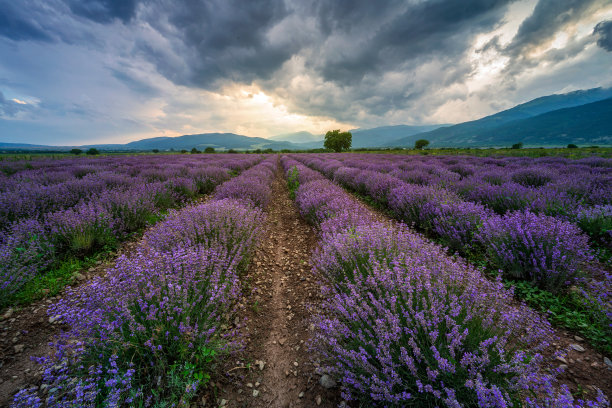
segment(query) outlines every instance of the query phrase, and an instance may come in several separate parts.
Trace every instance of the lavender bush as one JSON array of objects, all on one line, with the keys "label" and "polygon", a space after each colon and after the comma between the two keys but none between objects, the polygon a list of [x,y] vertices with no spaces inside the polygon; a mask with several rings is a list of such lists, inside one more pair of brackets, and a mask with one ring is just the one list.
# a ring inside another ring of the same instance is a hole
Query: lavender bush
[{"label": "lavender bush", "polygon": [[[491,281],[462,261],[447,256],[443,249],[426,241],[405,227],[367,221],[367,212],[354,220],[333,216],[320,222],[317,211],[306,211],[322,201],[334,204],[334,214],[342,214],[342,202],[349,208],[355,203],[340,189],[320,181],[302,184],[295,202],[303,213],[311,215],[311,222],[321,229],[321,244],[313,258],[314,271],[324,279],[323,293],[326,299],[321,309],[325,312],[315,318],[317,331],[312,345],[326,363],[320,368],[340,381],[344,398],[368,406],[472,406],[487,407],[530,406],[601,407],[609,405],[601,392],[595,401],[574,400],[566,388],[556,389],[555,374],[545,372],[541,353],[552,333],[549,323],[524,305],[516,305],[511,291],[504,289],[500,279]],[[327,223],[340,225],[325,231],[320,228]],[[324,199],[316,198],[319,191]]]},{"label": "lavender bush", "polygon": [[560,291],[569,286],[576,278],[583,263],[593,260],[587,237],[573,224],[552,217],[526,212],[513,212],[503,216],[492,217],[484,221],[483,225],[478,234],[478,239],[485,249],[490,266],[495,269],[499,269],[510,278],[529,280],[541,288],[552,291]]},{"label": "lavender bush", "polygon": [[[240,340],[235,329],[229,329],[229,323],[236,312],[236,300],[240,292],[238,269],[256,244],[264,217],[261,209],[249,206],[250,196],[241,200],[214,200],[173,213],[148,233],[135,253],[119,258],[115,267],[82,289],[71,289],[61,301],[49,308],[50,315],[71,327],[53,345],[55,353],[40,360],[44,367],[43,383],[49,391],[47,402],[48,407],[114,406],[187,406],[199,389],[206,385],[220,357],[240,347]],[[22,390],[15,398],[13,407],[35,406],[41,402],[37,390]],[[269,163],[262,163],[258,167],[269,170]],[[237,178],[248,179],[246,172]]]}]

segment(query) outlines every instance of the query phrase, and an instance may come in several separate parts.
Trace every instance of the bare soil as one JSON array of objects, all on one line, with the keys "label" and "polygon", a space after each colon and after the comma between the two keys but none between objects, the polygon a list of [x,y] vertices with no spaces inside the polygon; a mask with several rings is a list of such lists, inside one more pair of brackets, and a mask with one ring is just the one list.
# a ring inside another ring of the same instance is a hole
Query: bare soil
[{"label": "bare soil", "polygon": [[319,384],[320,375],[316,371],[318,363],[316,355],[309,351],[307,344],[314,330],[311,320],[321,302],[320,286],[311,271],[310,256],[316,246],[317,239],[314,230],[301,218],[295,205],[290,198],[285,179],[280,167],[273,185],[273,200],[267,210],[268,216],[265,235],[244,278],[249,293],[243,301],[246,309],[246,325],[247,343],[239,361],[232,361],[231,371],[221,383],[215,406],[238,407],[336,407],[341,401],[339,388],[326,389]]}]

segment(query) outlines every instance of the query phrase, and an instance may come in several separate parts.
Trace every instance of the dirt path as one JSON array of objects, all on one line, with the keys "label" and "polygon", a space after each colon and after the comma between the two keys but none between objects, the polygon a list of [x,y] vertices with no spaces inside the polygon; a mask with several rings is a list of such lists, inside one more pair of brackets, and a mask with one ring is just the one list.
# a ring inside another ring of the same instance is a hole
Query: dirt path
[{"label": "dirt path", "polygon": [[244,301],[247,312],[246,330],[249,336],[242,360],[237,363],[228,380],[221,388],[217,404],[228,407],[336,407],[341,401],[337,386],[327,389],[320,385],[320,375],[316,374],[316,357],[308,350],[307,343],[314,328],[309,321],[320,301],[320,288],[311,272],[309,260],[317,241],[314,230],[300,218],[297,208],[290,199],[283,174],[280,167],[273,185],[273,200],[268,209],[266,235],[253,260],[245,279],[252,291]]}]

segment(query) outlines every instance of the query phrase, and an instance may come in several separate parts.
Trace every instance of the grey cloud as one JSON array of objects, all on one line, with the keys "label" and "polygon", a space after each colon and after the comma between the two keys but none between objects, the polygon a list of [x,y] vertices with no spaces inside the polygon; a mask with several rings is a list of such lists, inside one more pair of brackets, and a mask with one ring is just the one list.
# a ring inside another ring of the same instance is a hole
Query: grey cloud
[{"label": "grey cloud", "polygon": [[124,23],[129,21],[135,16],[138,0],[66,0],[68,6],[73,13],[99,23],[108,23],[116,19],[123,21]]},{"label": "grey cloud", "polygon": [[[425,2],[401,4],[401,11],[390,20],[379,26],[375,25],[371,27],[365,22],[359,27],[367,33],[361,36],[345,38],[347,43],[358,44],[345,53],[330,49],[325,57],[321,71],[325,79],[345,83],[360,81],[367,74],[371,72],[391,70],[409,60],[424,59],[435,55],[458,56],[465,52],[474,35],[492,27],[501,20],[501,13],[509,2],[505,0],[481,0],[468,2],[446,1],[437,0]],[[374,13],[370,6],[365,7],[364,16]]]},{"label": "grey cloud", "polygon": [[594,34],[598,35],[597,45],[607,51],[612,52],[612,20],[606,20],[608,21],[603,21],[597,24],[594,29]]},{"label": "grey cloud", "polygon": [[579,20],[591,7],[602,2],[601,0],[539,0],[532,14],[522,22],[517,33],[510,44],[506,47],[505,52],[509,54],[517,56],[521,54],[524,49],[538,45],[550,39],[561,29],[566,25]]},{"label": "grey cloud", "polygon": [[[137,51],[146,56],[150,55],[162,73],[175,82],[184,85],[211,87],[219,80],[250,82],[256,79],[268,77],[296,52],[295,46],[273,44],[267,36],[268,32],[289,14],[282,0],[255,0],[246,2],[238,0],[213,0],[194,2],[186,0],[181,2],[169,1],[152,4],[144,9],[142,17],[163,36],[170,42],[163,46],[147,42],[140,43]],[[174,52],[180,53],[181,58],[174,61],[164,57]],[[178,76],[171,72],[179,72],[187,75]],[[158,20],[160,15],[164,15],[163,21]]]},{"label": "grey cloud", "polygon": [[137,94],[146,97],[154,97],[160,95],[160,90],[145,80],[137,77],[130,73],[129,71],[115,68],[110,68],[111,75]]},{"label": "grey cloud", "polygon": [[37,40],[38,41],[51,41],[52,39],[41,26],[39,21],[28,11],[30,4],[26,4],[25,8],[23,3],[18,8],[19,2],[0,0],[0,35],[15,41]]},{"label": "grey cloud", "polygon": [[15,117],[19,112],[28,110],[28,105],[25,105],[17,103],[12,100],[7,100],[2,92],[0,90],[0,116],[11,117]]}]

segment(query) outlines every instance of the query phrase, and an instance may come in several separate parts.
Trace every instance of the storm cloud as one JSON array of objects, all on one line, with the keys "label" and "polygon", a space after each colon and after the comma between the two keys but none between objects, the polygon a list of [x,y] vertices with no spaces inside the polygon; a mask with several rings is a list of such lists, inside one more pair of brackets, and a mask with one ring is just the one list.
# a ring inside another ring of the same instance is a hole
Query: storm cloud
[{"label": "storm cloud", "polygon": [[594,29],[594,33],[598,36],[597,41],[597,45],[607,51],[612,51],[612,20],[604,21],[597,24]]},{"label": "storm cloud", "polygon": [[[139,132],[174,134],[186,131],[259,129],[257,136],[266,136],[265,126],[252,115],[243,123],[236,123],[236,112],[227,108],[228,100],[253,113],[257,106],[267,112],[288,115],[285,121],[275,118],[268,134],[288,123],[286,131],[302,130],[298,122],[368,127],[386,124],[448,122],[473,119],[544,94],[610,84],[611,79],[596,74],[598,67],[612,62],[612,6],[607,0],[475,0],[463,2],[452,0],[389,0],[381,3],[368,0],[25,0],[21,2],[0,1],[0,91],[41,99],[40,109],[50,116],[58,116],[61,109],[101,120],[138,123]],[[2,96],[2,115],[15,119],[15,102]],[[72,80],[78,89],[68,91],[58,85],[68,86]],[[44,43],[50,52],[33,52]],[[591,73],[570,78],[569,72]],[[205,119],[219,130],[203,125]],[[39,78],[32,72],[47,70]]]}]

